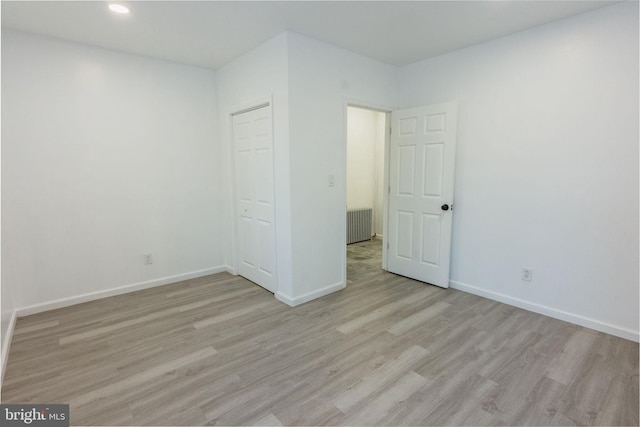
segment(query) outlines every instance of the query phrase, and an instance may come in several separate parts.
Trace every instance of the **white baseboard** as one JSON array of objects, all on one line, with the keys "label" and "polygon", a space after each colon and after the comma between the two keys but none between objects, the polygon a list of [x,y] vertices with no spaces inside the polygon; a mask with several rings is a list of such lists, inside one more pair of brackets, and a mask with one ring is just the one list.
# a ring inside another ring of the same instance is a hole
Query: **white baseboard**
[{"label": "white baseboard", "polygon": [[636,342],[640,342],[640,332],[621,327],[560,310],[509,296],[504,294],[484,289],[457,281],[450,281],[449,283],[452,288],[497,301],[513,306],[561,320],[626,339]]},{"label": "white baseboard", "polygon": [[8,359],[9,350],[13,335],[17,318],[16,309],[12,313],[9,324],[6,333],[2,338],[2,356],[1,360],[0,387],[3,382]]},{"label": "white baseboard", "polygon": [[344,289],[346,285],[343,281],[339,283],[335,284],[295,297],[288,296],[278,292],[275,295],[276,299],[292,307],[299,305],[324,296],[337,291]]},{"label": "white baseboard", "polygon": [[223,272],[230,272],[231,267],[225,265],[191,272],[177,275],[164,277],[114,288],[83,294],[28,306],[16,309],[16,315],[20,317],[69,306],[85,302],[136,291],[164,285],[185,280],[201,277],[212,274]]}]

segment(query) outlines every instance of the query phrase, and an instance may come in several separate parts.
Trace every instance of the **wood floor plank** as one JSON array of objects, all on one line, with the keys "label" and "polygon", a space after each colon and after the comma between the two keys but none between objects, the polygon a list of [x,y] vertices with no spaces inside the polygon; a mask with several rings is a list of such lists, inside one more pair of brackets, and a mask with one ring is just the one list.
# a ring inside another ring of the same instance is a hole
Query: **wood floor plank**
[{"label": "wood floor plank", "polygon": [[563,405],[559,408],[562,413],[580,425],[588,425],[595,424],[595,421],[602,409],[602,404],[606,399],[606,394],[611,391],[611,383],[615,380],[616,376],[615,371],[605,363],[603,357],[596,353],[591,353],[581,360],[579,369],[580,375],[575,377],[568,387],[563,399]]},{"label": "wood floor plank", "polygon": [[546,376],[559,382],[568,385],[572,380],[578,376],[578,368],[589,353],[590,348],[596,340],[597,334],[590,332],[578,330],[572,336],[547,372]]},{"label": "wood floor plank", "polygon": [[199,360],[216,354],[216,350],[211,347],[207,347],[194,353],[183,356],[166,363],[136,374],[130,376],[126,378],[84,394],[70,400],[70,404],[74,406],[81,406],[92,402],[95,400],[104,398],[111,395],[117,395],[122,389],[126,389],[132,385],[152,380],[156,377],[181,367]]},{"label": "wood floor plank", "polygon": [[[522,405],[518,405],[517,413],[507,418],[511,425],[549,425],[558,411],[561,405],[563,396],[566,392],[567,386],[546,377],[542,377],[531,389],[529,393],[522,401]],[[521,398],[517,395],[516,398]]]},{"label": "wood floor plank", "polygon": [[464,420],[481,410],[486,410],[483,398],[498,386],[494,382],[478,375],[472,375],[463,382],[456,381],[445,393],[439,388],[430,383],[420,399],[430,404],[416,406],[412,412],[400,423],[403,425],[427,425],[431,426],[452,425],[461,425]]},{"label": "wood floor plank", "polygon": [[419,311],[393,324],[388,330],[395,335],[403,335],[413,328],[418,327],[428,322],[433,318],[439,315],[447,308],[451,306],[449,303],[439,301]]},{"label": "wood floor plank", "polygon": [[383,386],[392,382],[399,374],[411,369],[416,364],[428,354],[426,350],[418,346],[413,346],[396,358],[386,363],[371,374],[364,378],[358,383],[351,388],[335,398],[335,406],[346,413],[349,409],[379,390]]},{"label": "wood floor plank", "polygon": [[[556,413],[550,423],[548,424],[549,426],[568,427],[578,426],[580,424],[578,424],[574,421],[566,416],[561,412],[556,412]],[[606,425],[610,425],[608,424],[603,424]]]},{"label": "wood floor plank", "polygon": [[252,425],[259,426],[283,426],[283,424],[279,421],[277,417],[271,413],[270,412],[253,423],[252,424]]},{"label": "wood floor plank", "polygon": [[2,390],[2,403],[70,403],[72,425],[518,425],[638,425],[638,344],[452,289],[441,289],[380,270],[381,241],[372,240],[348,246],[347,289],[293,308],[280,303],[270,293],[240,277],[221,273],[67,307],[17,319]]},{"label": "wood floor plank", "polygon": [[[169,383],[173,393],[166,393],[162,387],[148,388],[146,392],[134,397],[129,403],[136,424],[149,425],[158,425],[171,418],[172,422],[168,425],[201,425],[207,422],[205,415],[199,406],[210,400],[231,393],[238,392],[240,379],[235,373],[222,378],[214,371],[208,369],[209,364],[200,364],[184,375],[177,378]],[[192,408],[195,412],[189,413],[188,419],[176,419],[175,414]],[[193,420],[194,417],[202,420]]]},{"label": "wood floor plank", "polygon": [[594,425],[613,425],[617,426],[628,425],[639,425],[638,413],[635,409],[637,406],[638,402],[632,401],[638,394],[638,382],[636,376],[636,380],[631,382],[631,390],[625,386],[625,381],[620,380],[620,378],[616,378],[611,381],[609,389],[607,390],[605,399],[601,404],[600,409],[594,419]]},{"label": "wood floor plank", "polygon": [[14,338],[19,335],[36,331],[40,331],[44,329],[51,328],[59,325],[59,320],[51,320],[53,321],[48,321],[30,325],[19,328],[14,330],[13,335]]},{"label": "wood floor plank", "polygon": [[387,416],[396,406],[401,405],[416,392],[427,384],[428,380],[413,371],[409,371],[396,382],[377,395],[375,398],[364,401],[365,404],[357,408],[357,411],[350,411],[352,415],[345,418],[342,422],[343,425],[352,425],[359,426],[374,425]]},{"label": "wood floor plank", "polygon": [[262,308],[273,304],[271,301],[263,301],[258,303],[244,307],[240,309],[227,313],[194,322],[193,326],[197,329],[208,327],[219,323],[231,320],[248,315],[253,314]]}]

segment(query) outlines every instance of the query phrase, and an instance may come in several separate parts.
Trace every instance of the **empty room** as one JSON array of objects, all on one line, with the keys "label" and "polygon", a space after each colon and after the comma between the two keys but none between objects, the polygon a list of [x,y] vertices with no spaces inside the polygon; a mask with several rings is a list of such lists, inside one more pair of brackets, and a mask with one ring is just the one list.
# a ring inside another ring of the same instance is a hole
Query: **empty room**
[{"label": "empty room", "polygon": [[265,1],[132,1],[126,2],[1,1],[1,421],[42,424],[54,419],[72,425],[556,425],[639,425],[639,7],[637,1]]}]

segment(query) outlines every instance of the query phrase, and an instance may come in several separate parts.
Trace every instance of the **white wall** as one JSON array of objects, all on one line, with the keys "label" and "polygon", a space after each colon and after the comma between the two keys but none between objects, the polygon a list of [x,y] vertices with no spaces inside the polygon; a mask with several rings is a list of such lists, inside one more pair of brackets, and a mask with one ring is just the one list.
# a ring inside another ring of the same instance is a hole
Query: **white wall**
[{"label": "white wall", "polygon": [[282,33],[222,68],[218,72],[218,102],[220,113],[220,134],[226,163],[223,169],[226,190],[224,200],[227,227],[226,234],[226,263],[237,268],[235,233],[234,205],[232,157],[232,138],[230,122],[231,114],[248,107],[258,105],[266,100],[272,100],[275,180],[277,259],[278,290],[290,296],[292,292],[292,264],[289,157],[289,114],[288,83],[288,34]]},{"label": "white wall", "polygon": [[347,132],[347,175],[346,179],[347,193],[347,209],[368,208],[373,208],[376,187],[375,182],[375,165],[376,115],[375,111],[353,107],[348,107]]},{"label": "white wall", "polygon": [[[459,106],[456,186],[451,278],[455,287],[520,305],[638,340],[638,125],[638,3],[631,2],[612,6],[411,65],[399,71],[401,108],[456,99]],[[522,265],[534,268],[532,284],[520,280]]]},{"label": "white wall", "polygon": [[[345,245],[346,165],[346,106],[348,101],[360,105],[390,107],[394,105],[396,69],[345,50],[293,33],[289,33],[289,84],[291,195],[291,218],[294,292],[291,296],[297,303],[344,286]],[[335,175],[335,187],[328,187],[328,175]]]},{"label": "white wall", "polygon": [[349,106],[348,110],[347,129],[347,209],[372,208],[373,213],[372,233],[377,234],[382,234],[383,210],[384,155],[385,143],[385,113],[373,110]]},{"label": "white wall", "polygon": [[[215,75],[213,71],[99,49],[16,32],[2,30],[2,295],[12,294],[17,308],[107,291],[118,287],[178,279],[215,270],[224,264],[224,248],[219,245],[224,219],[221,201],[225,191],[218,145]],[[154,265],[143,266],[143,253],[153,253]]]}]

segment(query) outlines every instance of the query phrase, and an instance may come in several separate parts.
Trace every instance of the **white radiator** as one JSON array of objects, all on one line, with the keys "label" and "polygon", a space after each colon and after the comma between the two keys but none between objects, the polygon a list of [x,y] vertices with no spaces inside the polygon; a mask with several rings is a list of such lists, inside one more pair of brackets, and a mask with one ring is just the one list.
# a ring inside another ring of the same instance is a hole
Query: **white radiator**
[{"label": "white radiator", "polygon": [[353,209],[347,211],[347,244],[368,240],[370,240],[372,236],[371,229],[372,231],[372,208],[364,208],[362,209]]}]

